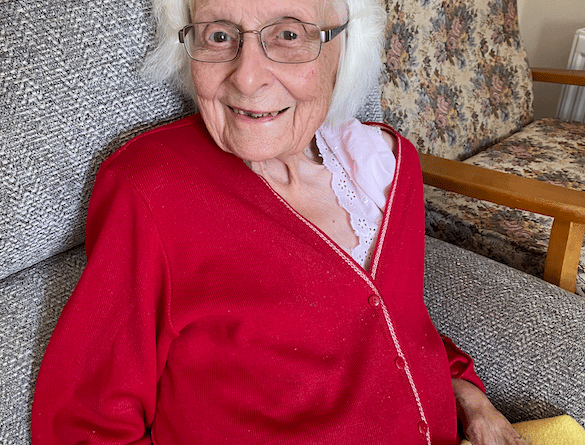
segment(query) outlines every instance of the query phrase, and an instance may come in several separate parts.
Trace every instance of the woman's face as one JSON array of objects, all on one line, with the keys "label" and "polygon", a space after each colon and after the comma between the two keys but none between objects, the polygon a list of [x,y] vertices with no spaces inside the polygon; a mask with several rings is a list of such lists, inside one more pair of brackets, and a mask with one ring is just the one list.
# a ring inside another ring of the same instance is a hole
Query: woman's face
[{"label": "woman's face", "polygon": [[[286,64],[274,62],[266,58],[257,34],[243,34],[243,45],[237,58],[231,62],[213,63],[191,61],[191,69],[199,109],[210,133],[220,148],[249,161],[262,161],[276,158],[281,159],[302,152],[310,143],[316,130],[323,122],[327,114],[335,81],[340,51],[340,36],[323,45],[320,56],[312,62],[296,64]],[[324,30],[340,25],[340,19],[319,0],[195,0],[192,21],[198,22],[222,20],[234,23],[244,30],[258,30],[285,17],[316,24]]]}]

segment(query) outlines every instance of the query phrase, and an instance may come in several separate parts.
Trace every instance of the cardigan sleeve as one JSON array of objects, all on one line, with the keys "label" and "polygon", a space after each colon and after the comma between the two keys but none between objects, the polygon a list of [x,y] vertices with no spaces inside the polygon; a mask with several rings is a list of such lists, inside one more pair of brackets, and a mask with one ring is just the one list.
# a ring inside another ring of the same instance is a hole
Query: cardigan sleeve
[{"label": "cardigan sleeve", "polygon": [[172,331],[169,316],[170,275],[161,242],[147,204],[131,184],[117,173],[102,168],[98,175],[90,203],[86,236],[87,265],[57,324],[43,360],[37,382],[32,413],[32,441],[34,445],[103,444],[151,444],[149,427],[154,419],[157,381],[165,359],[165,346]]},{"label": "cardigan sleeve", "polygon": [[442,336],[443,341],[447,354],[450,369],[451,377],[455,379],[460,378],[468,381],[472,383],[482,390],[485,394],[485,388],[483,383],[474,370],[474,364],[471,357],[459,349],[451,339],[445,336]]}]

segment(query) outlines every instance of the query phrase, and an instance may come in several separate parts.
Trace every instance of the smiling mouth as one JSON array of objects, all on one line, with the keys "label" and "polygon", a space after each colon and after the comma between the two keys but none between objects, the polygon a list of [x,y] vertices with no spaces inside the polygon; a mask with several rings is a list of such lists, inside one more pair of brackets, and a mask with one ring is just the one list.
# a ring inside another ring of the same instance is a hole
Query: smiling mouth
[{"label": "smiling mouth", "polygon": [[289,109],[290,107],[285,108],[279,111],[262,113],[258,113],[250,112],[235,108],[231,107],[229,107],[234,113],[249,117],[256,119],[267,117],[272,116],[270,117],[275,117]]}]

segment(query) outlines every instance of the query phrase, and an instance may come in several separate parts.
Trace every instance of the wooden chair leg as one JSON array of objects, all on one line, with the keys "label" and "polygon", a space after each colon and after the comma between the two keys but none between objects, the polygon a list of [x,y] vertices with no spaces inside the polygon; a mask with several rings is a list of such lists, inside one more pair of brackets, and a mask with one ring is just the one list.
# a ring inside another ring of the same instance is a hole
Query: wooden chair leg
[{"label": "wooden chair leg", "polygon": [[585,234],[585,224],[577,224],[570,221],[565,221],[555,218],[552,229],[545,263],[544,278],[545,280],[571,292],[575,292],[577,271]]}]

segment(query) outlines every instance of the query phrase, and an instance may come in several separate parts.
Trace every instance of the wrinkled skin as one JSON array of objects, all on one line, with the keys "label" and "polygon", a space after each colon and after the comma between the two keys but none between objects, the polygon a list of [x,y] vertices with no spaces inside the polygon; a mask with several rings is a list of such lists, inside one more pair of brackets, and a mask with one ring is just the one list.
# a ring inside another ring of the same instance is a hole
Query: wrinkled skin
[{"label": "wrinkled skin", "polygon": [[[221,149],[235,154],[246,161],[261,162],[277,159],[284,163],[290,163],[289,159],[301,155],[311,142],[317,129],[324,121],[328,111],[335,82],[340,52],[340,37],[322,45],[321,53],[317,59],[309,63],[291,64],[276,63],[266,57],[257,35],[245,34],[242,48],[237,58],[231,62],[215,63],[191,62],[191,68],[199,110],[211,135]],[[326,14],[323,0],[311,0],[300,2],[293,0],[249,0],[245,1],[227,0],[196,0],[192,9],[193,22],[224,20],[235,24],[244,30],[258,30],[285,17],[316,24],[326,29],[342,24],[341,19],[332,14]],[[249,114],[258,114],[279,113],[275,116],[255,118]]]},{"label": "wrinkled skin", "polygon": [[530,445],[515,430],[505,417],[494,407],[482,391],[474,385],[462,379],[453,379],[453,387],[456,399],[458,417],[462,423],[467,440],[474,445]]}]

